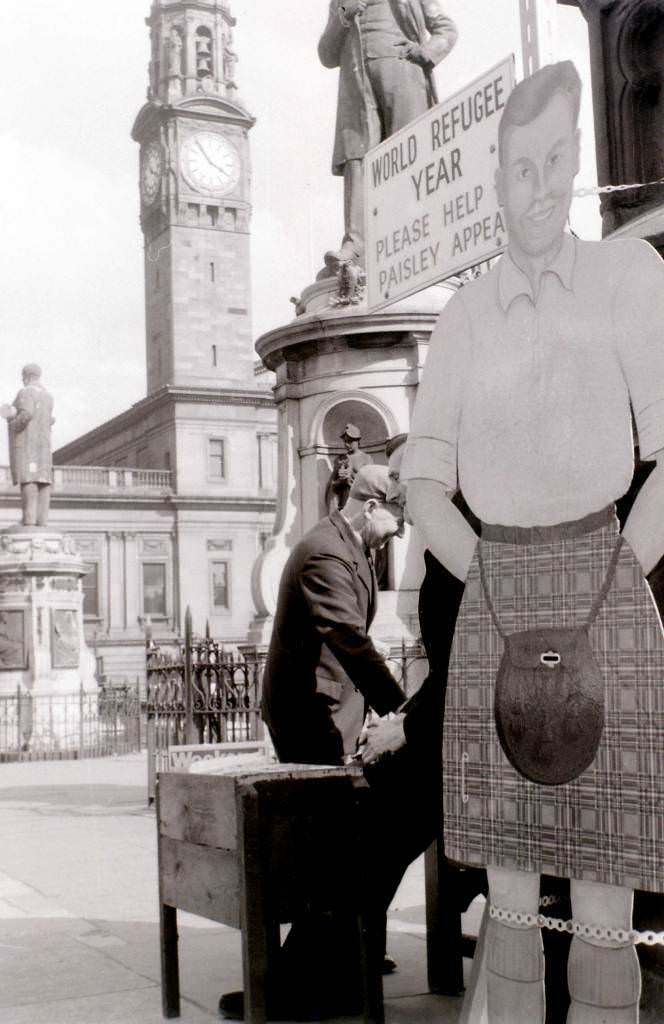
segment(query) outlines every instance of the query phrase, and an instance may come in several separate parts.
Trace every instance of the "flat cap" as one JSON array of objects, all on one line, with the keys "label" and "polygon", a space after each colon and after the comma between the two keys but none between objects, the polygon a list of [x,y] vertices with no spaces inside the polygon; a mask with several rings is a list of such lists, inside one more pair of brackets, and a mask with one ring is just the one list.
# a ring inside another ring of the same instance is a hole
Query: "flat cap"
[{"label": "flat cap", "polygon": [[367,464],[359,469],[350,488],[349,498],[362,502],[372,499],[382,502],[386,502],[387,491],[389,479],[387,467],[374,464]]},{"label": "flat cap", "polygon": [[347,423],[341,435],[342,438],[347,437],[352,440],[360,440],[361,436],[361,432],[353,423]]}]

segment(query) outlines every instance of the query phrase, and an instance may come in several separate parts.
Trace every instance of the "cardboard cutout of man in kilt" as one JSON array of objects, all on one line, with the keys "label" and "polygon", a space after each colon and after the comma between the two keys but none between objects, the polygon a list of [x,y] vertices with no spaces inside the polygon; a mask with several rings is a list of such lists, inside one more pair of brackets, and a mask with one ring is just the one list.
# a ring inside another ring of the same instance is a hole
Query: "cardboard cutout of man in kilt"
[{"label": "cardboard cutout of man in kilt", "polygon": [[[488,866],[491,910],[486,951],[489,1021],[533,1024],[544,1020],[541,920],[537,920],[540,872],[570,879],[574,933],[567,967],[571,1001],[567,1024],[631,1024],[638,1019],[640,975],[630,923],[634,888],[664,893],[664,636],[645,576],[664,553],[664,266],[648,243],[634,239],[584,243],[565,231],[579,157],[580,78],[570,61],[544,67],[516,87],[505,105],[499,131],[500,164],[495,182],[509,232],[508,251],[493,269],[461,289],[445,307],[432,338],[400,476],[408,483],[408,510],[433,554],[466,584],[449,669],[443,739],[443,794],[446,854],[463,863]],[[628,490],[634,467],[633,414],[641,459],[656,463],[619,534],[614,504]],[[449,499],[458,486],[482,524],[480,543]]]}]

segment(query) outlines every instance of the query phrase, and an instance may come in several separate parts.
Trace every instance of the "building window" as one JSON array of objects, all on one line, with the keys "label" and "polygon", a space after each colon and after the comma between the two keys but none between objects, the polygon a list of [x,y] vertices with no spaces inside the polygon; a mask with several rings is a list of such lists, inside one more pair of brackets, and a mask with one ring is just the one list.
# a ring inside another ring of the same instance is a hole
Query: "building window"
[{"label": "building window", "polygon": [[136,468],[140,469],[144,469],[148,468],[149,459],[148,454],[149,448],[146,446],[137,449],[136,456]]},{"label": "building window", "polygon": [[217,345],[213,343],[212,348],[212,366],[216,368],[218,364],[218,356]]},{"label": "building window", "polygon": [[211,283],[215,283],[216,277],[216,268],[214,262],[210,262],[209,266],[210,280]]},{"label": "building window", "polygon": [[210,479],[215,480],[225,480],[226,476],[225,453],[225,443],[223,439],[209,439],[208,446],[208,474]]},{"label": "building window", "polygon": [[216,561],[211,563],[210,567],[211,577],[211,589],[212,607],[213,611],[221,611],[230,609],[230,598],[229,563],[225,561]]},{"label": "building window", "polygon": [[276,488],[277,472],[277,435],[271,434],[257,434],[258,454],[258,468],[259,488],[266,490],[273,490]]},{"label": "building window", "polygon": [[166,565],[162,563],[143,563],[142,569],[143,583],[143,611],[145,615],[165,617],[167,613],[166,590]]},{"label": "building window", "polygon": [[86,575],[82,578],[83,600],[83,612],[84,618],[99,618],[99,569],[97,561],[85,563]]}]

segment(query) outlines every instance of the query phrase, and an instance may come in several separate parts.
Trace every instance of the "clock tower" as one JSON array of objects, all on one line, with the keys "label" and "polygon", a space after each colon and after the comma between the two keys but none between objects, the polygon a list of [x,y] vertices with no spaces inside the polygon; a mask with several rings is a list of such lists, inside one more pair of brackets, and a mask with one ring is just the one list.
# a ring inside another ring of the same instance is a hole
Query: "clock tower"
[{"label": "clock tower", "polygon": [[148,97],[134,124],[132,136],[140,145],[140,186],[141,224],[144,236],[147,380],[149,396],[165,387],[245,388],[253,385],[253,358],[250,307],[250,175],[248,133],[254,121],[237,98],[232,18],[227,0],[155,0],[147,20],[151,35]]}]

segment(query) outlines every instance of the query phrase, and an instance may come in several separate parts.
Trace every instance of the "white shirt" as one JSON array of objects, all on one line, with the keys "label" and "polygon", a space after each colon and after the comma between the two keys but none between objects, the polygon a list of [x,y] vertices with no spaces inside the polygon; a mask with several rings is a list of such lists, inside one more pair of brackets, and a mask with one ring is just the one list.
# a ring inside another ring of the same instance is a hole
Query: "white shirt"
[{"label": "white shirt", "polygon": [[627,491],[633,472],[632,407],[643,460],[664,446],[664,263],[648,243],[635,239],[583,243],[565,234],[561,251],[543,275],[537,300],[533,298],[528,279],[507,255],[487,274],[462,288],[445,307],[432,336],[401,469],[401,480],[433,479],[451,491],[460,486],[470,507],[484,522],[514,525],[546,525],[579,518],[614,501]]}]

